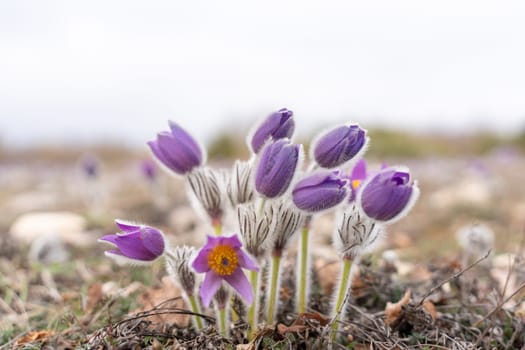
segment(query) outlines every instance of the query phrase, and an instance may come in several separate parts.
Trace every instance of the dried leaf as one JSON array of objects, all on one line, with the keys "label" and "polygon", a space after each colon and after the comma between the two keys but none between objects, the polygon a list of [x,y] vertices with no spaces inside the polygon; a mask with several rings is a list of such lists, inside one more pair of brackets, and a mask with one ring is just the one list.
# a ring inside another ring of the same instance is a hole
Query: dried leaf
[{"label": "dried leaf", "polygon": [[435,306],[430,300],[426,300],[423,304],[423,307],[428,314],[430,314],[430,315],[434,321],[438,318],[438,315]]},{"label": "dried leaf", "polygon": [[15,343],[15,347],[17,347],[22,346],[26,344],[38,341],[39,342],[45,342],[47,339],[55,334],[55,332],[51,330],[43,330],[41,331],[34,331],[30,332],[19,338],[17,340]]},{"label": "dried leaf", "polygon": [[87,313],[92,313],[96,306],[102,301],[103,297],[103,293],[102,286],[99,282],[92,284],[89,288],[87,292],[85,307],[86,314]]},{"label": "dried leaf", "polygon": [[391,324],[397,320],[401,313],[403,305],[407,305],[410,301],[411,294],[411,290],[407,289],[404,295],[398,302],[394,303],[388,302],[385,308],[385,323],[390,326]]}]

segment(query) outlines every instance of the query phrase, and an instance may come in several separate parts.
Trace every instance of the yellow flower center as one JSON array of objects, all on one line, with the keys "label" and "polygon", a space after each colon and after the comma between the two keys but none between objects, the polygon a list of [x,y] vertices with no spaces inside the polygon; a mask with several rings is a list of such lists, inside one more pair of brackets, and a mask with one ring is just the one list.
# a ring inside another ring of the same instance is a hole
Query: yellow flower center
[{"label": "yellow flower center", "polygon": [[358,188],[361,182],[361,180],[352,180],[352,184],[351,182],[352,187],[354,190]]},{"label": "yellow flower center", "polygon": [[237,269],[238,265],[238,257],[236,253],[235,249],[228,245],[218,245],[208,254],[208,266],[216,273],[221,276],[225,276],[230,275]]}]

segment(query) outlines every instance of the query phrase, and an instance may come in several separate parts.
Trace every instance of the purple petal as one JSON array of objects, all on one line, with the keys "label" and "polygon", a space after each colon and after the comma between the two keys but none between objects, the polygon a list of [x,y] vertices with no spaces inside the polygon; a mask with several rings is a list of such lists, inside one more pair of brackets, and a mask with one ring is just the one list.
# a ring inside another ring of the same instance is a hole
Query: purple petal
[{"label": "purple petal", "polygon": [[366,143],[365,131],[357,125],[353,125],[349,126],[341,126],[334,129],[321,136],[313,148],[313,154],[316,161],[321,167],[328,168],[332,168],[340,166],[350,160],[360,152]]},{"label": "purple petal", "polygon": [[165,247],[165,241],[163,236],[161,232],[154,228],[147,226],[143,226],[141,229],[141,237],[144,245],[146,249],[150,251],[153,255],[159,256],[163,254]]},{"label": "purple petal", "polygon": [[238,252],[239,266],[245,269],[256,271],[259,271],[259,267],[256,261],[243,251],[239,250]]},{"label": "purple petal", "polygon": [[222,278],[212,271],[210,271],[206,274],[200,289],[200,294],[202,302],[205,307],[209,307],[210,304],[213,297],[220,286],[222,281]]},{"label": "purple petal", "polygon": [[108,242],[116,246],[117,242],[116,244],[117,235],[113,234],[109,234],[111,235],[106,235],[98,239],[98,241],[103,241]]},{"label": "purple petal", "polygon": [[253,301],[253,292],[252,287],[244,273],[241,268],[237,268],[232,274],[228,276],[224,276],[224,278],[237,292],[246,302],[247,304],[251,304]]},{"label": "purple petal", "polygon": [[251,143],[252,149],[254,153],[258,153],[268,139],[273,138],[274,140],[291,137],[295,128],[295,123],[292,117],[294,113],[284,108],[268,116],[257,128],[252,138]]},{"label": "purple petal", "polygon": [[122,254],[132,259],[150,261],[155,259],[159,256],[153,253],[144,246],[144,242],[141,236],[141,231],[136,231],[136,232],[124,235],[117,235],[115,240],[115,244]]},{"label": "purple petal", "polygon": [[202,161],[202,151],[200,146],[193,137],[176,123],[169,120],[169,124],[171,131],[172,135],[188,148],[191,154],[195,155],[198,159],[199,165]]},{"label": "purple petal", "polygon": [[366,178],[367,174],[367,165],[365,160],[363,159],[358,160],[352,170],[350,177],[351,180],[363,180]]},{"label": "purple petal", "polygon": [[239,238],[237,234],[235,234],[229,237],[219,237],[220,241],[220,244],[224,245],[228,245],[234,248],[240,248],[242,245],[242,243]]},{"label": "purple petal", "polygon": [[194,167],[200,165],[200,158],[192,152],[189,147],[173,137],[171,134],[160,133],[157,138],[158,142],[158,147],[166,159],[168,159],[170,168],[178,173],[183,174],[189,171]]},{"label": "purple petal", "polygon": [[192,264],[192,266],[196,272],[201,273],[205,273],[209,271],[210,269],[208,262],[208,257],[211,250],[211,248],[207,248],[205,245],[198,253]]},{"label": "purple petal", "polygon": [[138,225],[122,220],[116,219],[118,220],[115,220],[116,225],[123,231],[127,233],[137,231],[140,227],[140,225]]}]

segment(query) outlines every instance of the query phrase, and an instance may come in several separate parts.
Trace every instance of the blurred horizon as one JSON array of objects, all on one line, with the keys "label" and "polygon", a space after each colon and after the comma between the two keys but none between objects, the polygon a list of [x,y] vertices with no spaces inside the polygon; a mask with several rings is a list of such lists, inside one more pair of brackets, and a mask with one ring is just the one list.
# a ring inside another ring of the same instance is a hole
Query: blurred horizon
[{"label": "blurred horizon", "polygon": [[295,111],[299,135],[307,137],[320,127],[352,120],[369,129],[379,128],[431,134],[470,134],[480,132],[515,135],[525,130],[525,48],[522,44],[522,35],[525,31],[525,3],[518,1],[443,1],[430,3],[408,0],[394,3],[384,0],[362,3],[338,0],[330,3],[276,2],[249,5],[239,0],[216,3],[191,2],[182,4],[161,0],[144,3],[137,1],[91,2],[87,4],[58,1],[40,2],[32,0],[0,3],[0,141],[4,147],[33,147],[43,144],[91,144],[103,142],[141,146],[166,127],[168,119],[176,120],[203,142],[208,143],[219,133],[245,131],[256,120],[283,106]]}]

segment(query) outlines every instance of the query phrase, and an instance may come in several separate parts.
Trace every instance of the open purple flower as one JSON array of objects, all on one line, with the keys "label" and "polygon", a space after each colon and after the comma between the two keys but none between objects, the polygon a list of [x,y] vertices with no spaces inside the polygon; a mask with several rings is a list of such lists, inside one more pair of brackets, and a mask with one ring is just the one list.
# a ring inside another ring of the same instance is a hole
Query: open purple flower
[{"label": "open purple flower", "polygon": [[367,176],[367,165],[365,159],[359,159],[356,163],[352,169],[349,179],[350,181],[350,187],[351,191],[350,194],[349,201],[354,201],[356,197],[358,189]]},{"label": "open purple flower", "polygon": [[251,304],[253,300],[253,293],[252,288],[242,269],[246,269],[258,271],[259,268],[254,260],[240,248],[243,245],[236,234],[230,237],[218,236],[220,237],[207,236],[207,242],[204,247],[200,250],[192,265],[196,272],[206,274],[200,289],[200,295],[204,306],[208,307],[213,297],[221,285],[223,280],[230,284],[247,303]]},{"label": "open purple flower", "polygon": [[138,264],[152,262],[164,254],[166,245],[162,232],[155,228],[143,225],[138,225],[118,220],[115,222],[123,232],[104,236],[99,239],[100,242],[107,242],[115,246],[116,248],[105,252],[106,255],[120,262],[124,262]]},{"label": "open purple flower", "polygon": [[196,140],[176,123],[169,121],[170,131],[164,131],[159,133],[156,140],[147,143],[155,156],[161,163],[174,172],[182,175],[188,173],[195,167],[200,166],[203,162],[203,152]]},{"label": "open purple flower", "polygon": [[282,139],[268,145],[263,149],[262,154],[257,165],[255,176],[255,187],[258,193],[268,198],[275,198],[280,196],[286,192],[293,178],[299,162],[301,154],[301,145],[292,145],[288,139]]},{"label": "open purple flower", "polygon": [[341,178],[339,171],[322,171],[309,176],[299,181],[295,186],[292,193],[293,203],[300,209],[309,212],[317,212],[331,208],[340,203],[347,197],[348,191],[348,180]]},{"label": "open purple flower", "polygon": [[261,149],[267,140],[271,139],[275,140],[283,138],[291,138],[295,128],[295,123],[292,117],[294,113],[284,107],[268,116],[262,123],[258,125],[249,141],[251,147],[254,153],[258,153]]},{"label": "open purple flower", "polygon": [[315,160],[320,167],[329,169],[339,167],[353,159],[358,158],[365,151],[368,140],[366,136],[366,131],[355,124],[350,124],[337,127],[319,135],[313,143],[311,158]]},{"label": "open purple flower", "polygon": [[391,223],[398,220],[408,213],[415,203],[419,195],[419,189],[416,182],[411,181],[409,170],[403,167],[389,167],[382,170],[370,178],[362,184],[362,188],[358,191],[356,200],[357,204],[365,215],[377,221],[385,223]]}]

